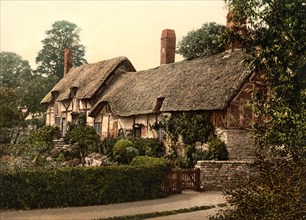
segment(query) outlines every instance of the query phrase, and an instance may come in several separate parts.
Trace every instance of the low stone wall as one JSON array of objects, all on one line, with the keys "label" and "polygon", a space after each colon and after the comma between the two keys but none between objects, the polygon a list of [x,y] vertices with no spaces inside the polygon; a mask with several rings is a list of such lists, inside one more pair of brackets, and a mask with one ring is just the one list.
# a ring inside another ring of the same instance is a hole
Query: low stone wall
[{"label": "low stone wall", "polygon": [[251,161],[198,161],[196,167],[196,168],[200,168],[201,172],[201,187],[205,190],[221,190],[225,188],[229,188],[232,184],[235,178],[245,178],[250,176],[250,170],[249,166],[251,163]]}]

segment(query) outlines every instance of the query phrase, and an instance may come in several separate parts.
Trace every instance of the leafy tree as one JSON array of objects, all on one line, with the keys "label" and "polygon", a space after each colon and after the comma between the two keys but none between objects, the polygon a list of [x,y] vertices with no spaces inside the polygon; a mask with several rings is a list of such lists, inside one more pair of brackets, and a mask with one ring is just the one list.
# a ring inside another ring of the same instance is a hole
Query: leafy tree
[{"label": "leafy tree", "polygon": [[226,212],[220,219],[306,219],[306,213],[306,182],[305,178],[306,138],[306,93],[305,88],[306,44],[306,5],[304,0],[285,0],[281,1],[273,0],[228,0],[230,9],[235,12],[238,20],[243,16],[247,16],[249,29],[241,36],[248,51],[252,56],[248,61],[255,70],[261,70],[265,75],[265,82],[271,92],[267,94],[265,89],[257,94],[254,108],[258,121],[254,126],[254,139],[259,151],[259,155],[254,167],[258,175],[234,189],[227,192],[232,209]]},{"label": "leafy tree", "polygon": [[78,125],[70,124],[69,128],[65,137],[66,141],[67,142],[74,145],[79,148],[80,156],[82,160],[85,158],[86,154],[90,152],[94,152],[98,150],[98,145],[100,141],[100,138],[93,127],[85,124],[76,124]]},{"label": "leafy tree", "polygon": [[249,0],[250,1],[230,0],[230,7],[236,12],[237,17],[246,12],[251,29],[243,37],[245,44],[249,49],[249,53],[253,56],[247,61],[252,65],[255,70],[261,70],[265,75],[265,83],[271,91],[269,98],[267,98],[267,92],[262,92],[257,94],[257,102],[255,107],[257,118],[263,121],[255,125],[255,132],[257,143],[260,148],[271,150],[276,155],[281,155],[288,154],[296,161],[302,159],[305,153],[306,139],[306,112],[305,108],[306,104],[305,76],[306,64],[306,5],[303,0],[287,1],[271,1]]},{"label": "leafy tree", "polygon": [[15,90],[5,87],[0,87],[0,143],[10,143],[11,141],[12,136],[14,132],[13,128],[16,126],[20,125],[20,121],[22,117],[22,114],[19,108],[17,95],[16,94]]},{"label": "leafy tree", "polygon": [[42,113],[46,108],[39,103],[48,91],[49,92],[56,82],[56,78],[52,77],[44,77],[37,74],[33,74],[30,66],[28,60],[23,60],[21,56],[13,52],[0,52],[1,63],[0,82],[0,86],[10,88],[14,90],[16,94],[16,100],[19,108],[23,109],[23,118],[25,118],[30,112],[33,116],[37,113]]},{"label": "leafy tree", "polygon": [[85,52],[85,47],[80,44],[80,39],[79,35],[80,29],[76,24],[63,20],[64,21],[57,21],[52,25],[52,29],[46,31],[46,39],[42,40],[43,46],[42,50],[38,54],[36,58],[36,63],[40,66],[36,67],[38,72],[48,76],[53,75],[57,76],[57,81],[63,77],[64,65],[64,49],[68,48],[73,51],[73,66],[79,66],[87,62],[84,58]]},{"label": "leafy tree", "polygon": [[0,52],[0,86],[2,86],[14,89],[18,89],[19,87],[23,85],[23,83],[30,80],[32,76],[31,72],[31,68],[28,61],[27,60],[23,60],[21,56],[13,52]]},{"label": "leafy tree", "polygon": [[190,32],[179,41],[177,53],[182,55],[184,58],[189,60],[204,56],[211,55],[221,52],[225,51],[225,45],[219,41],[219,36],[225,31],[225,26],[216,24],[215,22],[211,22],[203,24],[201,28],[197,30],[194,30]]},{"label": "leafy tree", "polygon": [[56,78],[51,76],[47,77],[41,76],[36,74],[32,76],[32,80],[26,81],[22,87],[22,93],[20,97],[20,102],[21,106],[23,106],[26,111],[26,115],[30,114],[33,116],[37,115],[35,114],[40,114],[45,111],[46,106],[45,106],[41,104],[40,103],[44,96],[51,90],[54,85],[56,81]]}]

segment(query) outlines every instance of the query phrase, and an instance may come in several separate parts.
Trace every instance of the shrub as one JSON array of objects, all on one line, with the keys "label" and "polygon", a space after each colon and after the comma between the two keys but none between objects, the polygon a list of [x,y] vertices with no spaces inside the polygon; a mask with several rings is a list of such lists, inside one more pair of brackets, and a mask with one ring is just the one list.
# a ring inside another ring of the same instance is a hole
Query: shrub
[{"label": "shrub", "polygon": [[299,219],[305,219],[306,215],[306,208],[305,191],[306,187],[305,170],[305,164],[302,166],[290,160],[281,158],[273,158],[273,160],[257,160],[253,167],[257,174],[253,176],[248,180],[240,181],[235,184],[232,188],[226,191],[226,196],[231,208],[211,219],[227,220],[244,219],[267,219],[276,220],[280,219],[284,220]]},{"label": "shrub", "polygon": [[38,130],[30,134],[30,135],[27,140],[27,143],[39,153],[42,153],[49,152],[53,146],[53,140],[60,137],[60,131],[59,127],[47,126],[45,126],[38,129]]},{"label": "shrub", "polygon": [[159,198],[166,195],[161,189],[161,185],[164,180],[167,173],[167,167],[157,163],[154,164],[142,166],[118,166],[65,168],[49,170],[44,169],[34,170],[23,170],[15,171],[1,170],[0,173],[0,197],[1,209],[20,208],[45,208],[71,206],[98,205],[139,200]]},{"label": "shrub", "polygon": [[228,153],[226,145],[223,141],[216,137],[214,137],[209,141],[209,145],[207,155],[207,159],[214,160],[228,160]]},{"label": "shrub", "polygon": [[179,156],[172,153],[173,154],[166,154],[164,157],[167,161],[171,168],[189,168],[188,162],[188,158],[185,156]]},{"label": "shrub", "polygon": [[165,155],[165,147],[162,141],[159,140],[155,138],[136,138],[132,140],[135,146],[139,151],[139,155],[146,155],[154,157],[161,157]]},{"label": "shrub", "polygon": [[60,137],[60,131],[59,127],[55,127],[48,125],[49,126],[44,126],[35,131],[36,132],[31,133],[28,139],[29,142],[42,141],[49,145],[51,145],[53,144],[53,140]]},{"label": "shrub", "polygon": [[200,149],[196,149],[196,150],[193,156],[194,157],[194,161],[204,160],[208,160],[209,159],[208,156],[208,150]]},{"label": "shrub", "polygon": [[133,158],[139,155],[139,152],[136,148],[132,147],[128,147],[127,146],[126,151],[128,162],[129,163],[131,162]]},{"label": "shrub", "polygon": [[130,158],[128,157],[127,148],[134,148],[134,144],[130,141],[128,140],[122,139],[118,141],[117,142],[113,149],[113,153],[114,159],[118,162],[122,164],[126,164],[133,158]]},{"label": "shrub", "polygon": [[14,144],[0,144],[0,156],[7,155],[16,155],[18,152],[17,153],[18,145]]},{"label": "shrub", "polygon": [[87,154],[91,152],[95,152],[98,151],[98,144],[100,140],[100,138],[93,127],[86,125],[72,125],[74,126],[70,126],[66,135],[66,142],[75,145],[79,147],[81,157],[84,157],[86,153]]},{"label": "shrub", "polygon": [[104,154],[105,155],[109,158],[113,160],[114,160],[113,151],[114,146],[118,140],[122,139],[120,138],[107,138],[103,139],[103,140],[99,146],[99,152]]},{"label": "shrub", "polygon": [[[142,156],[146,155],[156,157],[161,157],[165,155],[165,147],[163,143],[157,139],[151,138],[130,138],[129,141],[131,141],[134,145],[133,147],[137,149],[139,153],[138,155],[142,155]],[[108,157],[113,160],[115,160],[113,153],[113,151],[115,144],[122,138],[107,138],[103,140],[99,146],[99,152],[102,153]]]}]

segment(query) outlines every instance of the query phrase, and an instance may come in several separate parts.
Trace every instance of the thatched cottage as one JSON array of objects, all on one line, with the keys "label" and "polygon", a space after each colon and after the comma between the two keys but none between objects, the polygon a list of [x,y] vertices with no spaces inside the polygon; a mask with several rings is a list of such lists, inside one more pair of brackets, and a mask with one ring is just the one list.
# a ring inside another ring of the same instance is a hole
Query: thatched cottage
[{"label": "thatched cottage", "polygon": [[89,125],[94,126],[102,138],[116,136],[120,132],[134,132],[135,136],[146,138],[154,137],[160,138],[162,130],[152,128],[160,119],[161,115],[168,113],[209,111],[212,115],[211,120],[220,136],[227,144],[231,159],[245,159],[253,156],[250,150],[251,144],[247,131],[253,119],[251,109],[247,104],[252,99],[252,95],[261,87],[262,80],[259,74],[251,72],[243,63],[246,55],[242,50],[237,49],[228,51],[208,57],[188,61],[174,62],[175,48],[175,35],[174,30],[163,30],[161,41],[161,65],[155,68],[137,72],[129,60],[124,57],[120,57],[91,64],[86,64],[80,67],[69,69],[69,53],[66,51],[66,74],[41,102],[48,105],[46,116],[46,124],[60,127],[64,135],[67,128],[67,122],[74,123],[80,114],[85,115]]},{"label": "thatched cottage", "polygon": [[[97,101],[100,100],[102,94],[105,89],[112,80],[116,74],[135,71],[135,69],[128,59],[124,57],[119,57],[92,64],[88,64],[75,68],[69,69],[69,58],[71,56],[69,51],[65,50],[64,72],[64,76],[44,98],[41,102],[43,104],[47,104],[48,107],[46,113],[46,125],[59,126],[64,137],[66,132],[68,123],[76,123],[80,116],[80,115],[84,115],[88,124],[94,126],[95,124],[93,118],[87,116],[88,112]],[[99,124],[95,125],[99,127]]]}]

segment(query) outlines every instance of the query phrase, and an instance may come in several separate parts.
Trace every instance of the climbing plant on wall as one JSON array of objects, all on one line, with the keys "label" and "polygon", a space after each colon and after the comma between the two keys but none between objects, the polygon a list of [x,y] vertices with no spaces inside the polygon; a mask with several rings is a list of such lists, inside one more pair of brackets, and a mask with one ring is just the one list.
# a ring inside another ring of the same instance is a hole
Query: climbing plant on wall
[{"label": "climbing plant on wall", "polygon": [[176,150],[179,138],[181,136],[185,147],[188,164],[189,168],[193,166],[193,153],[195,153],[196,147],[196,143],[200,143],[202,145],[209,140],[210,137],[214,136],[214,127],[211,122],[209,113],[203,113],[187,112],[189,113],[173,114],[163,119],[163,126],[167,134],[171,141],[171,147],[175,154],[177,154]]}]

